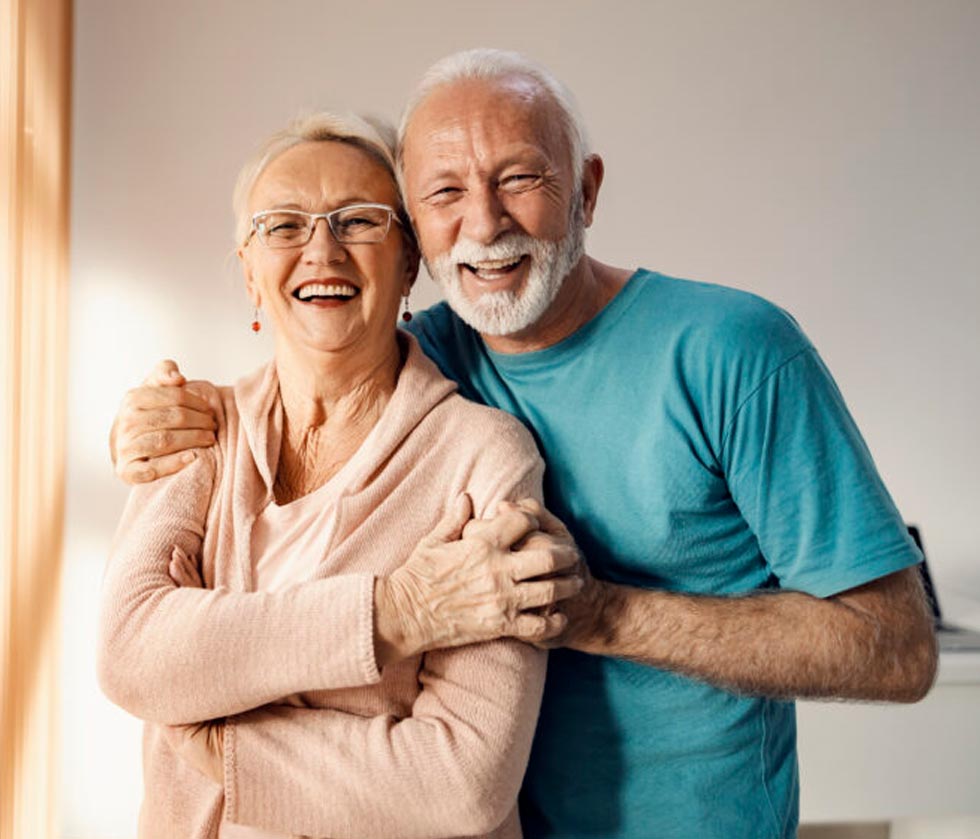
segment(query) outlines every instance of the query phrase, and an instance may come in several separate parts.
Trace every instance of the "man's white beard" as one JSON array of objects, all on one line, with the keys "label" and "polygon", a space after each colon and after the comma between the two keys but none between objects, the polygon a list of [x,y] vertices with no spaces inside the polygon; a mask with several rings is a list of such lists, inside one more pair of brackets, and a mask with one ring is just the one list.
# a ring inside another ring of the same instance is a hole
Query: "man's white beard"
[{"label": "man's white beard", "polygon": [[[557,242],[537,239],[522,233],[506,234],[489,245],[482,245],[470,239],[460,238],[450,251],[425,262],[428,272],[443,290],[450,306],[461,319],[481,334],[494,336],[511,335],[522,331],[539,321],[556,297],[565,279],[584,254],[584,227],[582,215],[582,200],[579,194],[572,203],[568,232]],[[523,287],[517,291],[507,290],[483,293],[471,300],[464,291],[460,275],[461,265],[492,261],[514,261],[525,255],[530,257],[530,267]]]}]

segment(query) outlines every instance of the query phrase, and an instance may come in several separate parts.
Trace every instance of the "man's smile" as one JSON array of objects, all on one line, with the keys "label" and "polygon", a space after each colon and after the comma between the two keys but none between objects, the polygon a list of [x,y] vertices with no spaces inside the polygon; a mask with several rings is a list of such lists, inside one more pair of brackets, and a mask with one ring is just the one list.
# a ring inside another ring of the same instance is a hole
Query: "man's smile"
[{"label": "man's smile", "polygon": [[466,269],[480,280],[490,282],[504,278],[516,271],[524,262],[528,261],[530,257],[526,254],[516,258],[489,260],[483,260],[473,263],[462,263],[462,267]]}]

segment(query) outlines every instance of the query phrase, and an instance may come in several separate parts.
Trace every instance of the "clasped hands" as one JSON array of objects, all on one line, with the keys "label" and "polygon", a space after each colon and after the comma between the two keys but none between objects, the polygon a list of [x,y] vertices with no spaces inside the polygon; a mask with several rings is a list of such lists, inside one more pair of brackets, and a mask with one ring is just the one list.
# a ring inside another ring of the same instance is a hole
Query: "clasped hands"
[{"label": "clasped hands", "polygon": [[[426,651],[512,637],[544,647],[570,645],[586,638],[597,629],[602,609],[603,586],[590,575],[566,526],[533,499],[501,503],[492,519],[472,519],[472,500],[461,494],[435,529],[419,543],[408,560],[388,577],[378,577],[375,586],[375,652],[379,668]],[[165,735],[178,756],[216,783],[223,783],[223,720],[165,727]],[[196,560],[175,547],[169,567],[170,576],[180,587],[203,587]]]}]

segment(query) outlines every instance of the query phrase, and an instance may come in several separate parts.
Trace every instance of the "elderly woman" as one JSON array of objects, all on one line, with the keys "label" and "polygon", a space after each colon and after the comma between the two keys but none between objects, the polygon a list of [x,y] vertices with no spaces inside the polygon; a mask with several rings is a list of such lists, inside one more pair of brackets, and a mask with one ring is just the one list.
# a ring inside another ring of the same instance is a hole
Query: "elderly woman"
[{"label": "elderly woman", "polygon": [[[431,548],[456,537],[471,514],[488,515],[509,499],[539,498],[542,464],[529,434],[512,417],[462,400],[408,336],[394,329],[400,302],[414,280],[419,259],[394,180],[390,147],[375,127],[361,120],[321,114],[304,119],[272,138],[241,174],[236,192],[240,257],[249,296],[275,334],[275,359],[232,387],[199,389],[217,416],[217,447],[196,450],[193,464],[172,477],[134,488],[119,528],[106,574],[99,656],[100,683],[111,700],[146,721],[140,837],[272,837],[298,833],[330,837],[520,836],[515,801],[528,754],[542,688],[545,653],[517,640],[488,641],[503,633],[484,592],[469,586],[465,568],[433,565]],[[573,574],[543,583],[533,579],[574,563],[571,553],[529,546],[520,602],[528,607],[508,633],[540,640],[561,631],[562,618],[538,608],[575,592],[581,583]],[[218,739],[219,764],[184,759],[186,741],[168,727],[217,719],[223,722],[199,729]],[[534,515],[507,505],[484,549],[506,551],[537,524]],[[199,566],[204,589],[174,583],[193,579]],[[473,618],[445,625],[448,612]]]}]

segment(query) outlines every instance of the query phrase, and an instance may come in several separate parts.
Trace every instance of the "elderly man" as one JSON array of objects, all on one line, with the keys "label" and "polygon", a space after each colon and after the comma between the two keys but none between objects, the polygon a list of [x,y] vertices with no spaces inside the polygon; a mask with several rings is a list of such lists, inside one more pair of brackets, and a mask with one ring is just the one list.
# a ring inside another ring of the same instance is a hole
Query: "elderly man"
[{"label": "elderly man", "polygon": [[[449,300],[417,316],[409,328],[465,396],[511,411],[533,430],[547,463],[546,494],[549,507],[569,527],[592,573],[580,595],[560,605],[569,622],[551,657],[540,722],[522,794],[522,821],[528,837],[785,837],[795,835],[799,807],[793,696],[913,701],[927,693],[937,664],[933,637],[914,566],[920,559],[827,370],[791,317],[771,304],[744,292],[605,265],[584,254],[584,231],[592,222],[603,177],[603,161],[590,152],[569,95],[549,73],[515,54],[478,49],[448,57],[430,69],[405,109],[399,154],[404,193],[427,266]],[[120,471],[136,481],[176,469],[174,445],[150,444],[161,425],[153,412],[130,410],[117,444]],[[136,401],[151,408],[178,402],[180,388],[166,388]]]}]

